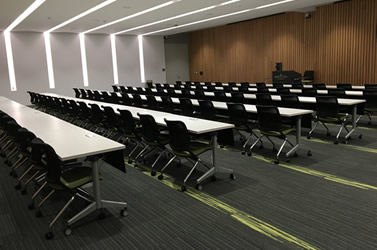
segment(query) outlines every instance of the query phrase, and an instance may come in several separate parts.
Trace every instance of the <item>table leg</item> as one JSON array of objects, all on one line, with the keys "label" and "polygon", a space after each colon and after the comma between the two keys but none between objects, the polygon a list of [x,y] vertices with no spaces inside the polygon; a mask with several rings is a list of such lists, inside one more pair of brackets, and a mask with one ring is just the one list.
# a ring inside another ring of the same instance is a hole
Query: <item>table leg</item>
[{"label": "table leg", "polygon": [[298,116],[296,119],[296,144],[290,151],[286,153],[286,157],[288,157],[296,152],[300,146],[301,140],[301,116]]},{"label": "table leg", "polygon": [[357,123],[356,119],[357,113],[357,105],[353,105],[352,110],[352,128],[349,132],[345,137],[345,140],[347,140],[356,129]]},{"label": "table leg", "polygon": [[69,226],[93,212],[99,210],[103,208],[115,207],[119,207],[126,208],[128,203],[124,202],[119,202],[113,201],[101,200],[100,191],[99,169],[99,160],[97,159],[92,161],[92,166],[93,188],[93,193],[94,201],[93,201],[85,208],[77,214],[70,219],[67,222]]}]

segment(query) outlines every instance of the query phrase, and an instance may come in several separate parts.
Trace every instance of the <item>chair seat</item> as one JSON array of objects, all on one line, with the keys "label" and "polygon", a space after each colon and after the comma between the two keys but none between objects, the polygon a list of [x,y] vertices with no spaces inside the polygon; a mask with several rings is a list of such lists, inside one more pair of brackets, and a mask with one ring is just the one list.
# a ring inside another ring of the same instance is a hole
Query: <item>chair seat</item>
[{"label": "chair seat", "polygon": [[[73,168],[67,171],[63,172],[60,178],[60,182],[66,187],[70,189],[73,189],[81,186],[86,184],[90,182],[92,182],[92,168],[88,167],[76,167],[78,168]],[[102,179],[102,176],[100,175],[99,179]]]},{"label": "chair seat", "polygon": [[297,130],[295,129],[297,128],[291,127],[287,127],[283,126],[280,131],[261,131],[261,135],[262,134],[266,136],[282,137],[286,137],[284,136],[287,135]]},{"label": "chair seat", "polygon": [[152,146],[156,146],[167,145],[169,142],[169,135],[167,134],[160,134],[157,138],[157,140],[155,141],[145,141],[148,145]]},{"label": "chair seat", "polygon": [[205,143],[196,141],[192,141],[189,146],[188,149],[190,151],[174,151],[174,152],[177,156],[184,157],[197,156],[207,151],[212,150],[212,145]]},{"label": "chair seat", "polygon": [[323,122],[338,123],[342,123],[343,120],[348,117],[348,114],[344,114],[340,113],[339,112],[338,117],[321,117],[320,116],[319,121]]}]

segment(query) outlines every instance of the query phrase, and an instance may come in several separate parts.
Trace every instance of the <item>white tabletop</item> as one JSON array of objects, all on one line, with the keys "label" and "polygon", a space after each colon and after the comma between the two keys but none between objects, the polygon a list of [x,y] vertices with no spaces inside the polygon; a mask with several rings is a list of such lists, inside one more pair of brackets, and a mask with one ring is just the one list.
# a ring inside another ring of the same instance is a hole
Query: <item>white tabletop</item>
[{"label": "white tabletop", "polygon": [[[73,100],[78,101],[82,101],[88,104],[94,103],[100,106],[108,106],[113,108],[115,112],[120,113],[116,110],[129,110],[132,114],[135,119],[139,119],[137,113],[144,114],[148,114],[152,115],[155,119],[157,124],[162,126],[166,126],[164,119],[171,120],[179,120],[184,122],[189,132],[195,134],[200,134],[222,130],[227,129],[234,128],[234,125],[232,124],[225,123],[202,119],[185,116],[177,115],[169,113],[156,111],[137,107],[129,106],[114,104],[90,100],[76,98],[70,97],[49,93],[43,93],[43,95],[47,95],[55,97],[64,98]],[[145,97],[143,94],[143,100]]]},{"label": "white tabletop", "polygon": [[121,144],[81,128],[64,121],[55,117],[34,109],[27,107],[4,97],[0,97],[0,109],[16,120],[19,125],[26,128],[40,138],[46,143],[52,146],[61,160],[63,161],[114,151],[125,149],[125,146]]}]

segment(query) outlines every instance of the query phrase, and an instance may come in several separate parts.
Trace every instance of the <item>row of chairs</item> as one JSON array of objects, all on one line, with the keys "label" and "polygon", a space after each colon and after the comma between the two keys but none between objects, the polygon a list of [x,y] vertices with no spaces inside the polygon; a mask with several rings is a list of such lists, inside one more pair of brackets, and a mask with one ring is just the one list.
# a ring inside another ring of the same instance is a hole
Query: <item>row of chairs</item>
[{"label": "row of chairs", "polygon": [[[41,191],[48,191],[46,196],[44,196],[36,206],[37,210],[36,214],[37,218],[42,216],[42,205],[56,192],[62,192],[70,193],[71,197],[65,205],[58,212],[49,225],[49,229],[45,236],[47,240],[54,238],[53,227],[59,218],[75,198],[79,197],[90,203],[92,197],[81,187],[93,181],[92,178],[91,168],[83,166],[81,162],[72,161],[70,162],[61,162],[54,149],[30,131],[20,126],[14,119],[4,112],[0,111],[0,143],[1,155],[7,165],[11,169],[10,175],[16,179],[15,190],[21,190],[22,195],[27,194],[28,186],[33,184],[37,189],[31,197],[31,202],[28,207],[31,210],[35,209],[35,202],[39,196],[44,192]],[[71,229],[67,228],[65,232],[68,235]]]}]

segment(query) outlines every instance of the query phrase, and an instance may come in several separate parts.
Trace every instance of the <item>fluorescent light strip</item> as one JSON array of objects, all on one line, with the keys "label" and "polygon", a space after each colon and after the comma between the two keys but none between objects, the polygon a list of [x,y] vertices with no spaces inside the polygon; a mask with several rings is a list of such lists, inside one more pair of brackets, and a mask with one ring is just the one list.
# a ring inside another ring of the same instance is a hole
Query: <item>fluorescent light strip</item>
[{"label": "fluorescent light strip", "polygon": [[116,52],[116,48],[115,35],[111,34],[113,35],[110,35],[111,42],[112,60],[113,66],[114,84],[117,85],[119,84],[118,72],[117,57]]},{"label": "fluorescent light strip", "polygon": [[209,10],[217,7],[227,5],[235,2],[242,1],[240,0],[232,0],[220,4],[211,6],[193,11],[179,15],[165,19],[154,22],[136,27],[129,29],[125,30],[115,33],[115,35],[120,35],[118,34],[129,32],[134,30],[143,28],[161,23],[173,20],[187,16],[195,14]]},{"label": "fluorescent light strip", "polygon": [[244,10],[226,14],[224,15],[219,16],[206,19],[193,22],[177,26],[159,30],[142,34],[144,36],[162,32],[165,31],[176,29],[188,26],[194,25],[200,23],[206,22],[218,19],[223,18],[230,16],[241,14],[255,10],[265,8],[272,6],[278,5],[279,4],[283,4],[289,2],[296,1],[294,0],[285,0],[283,1],[261,6],[255,8],[249,9]]},{"label": "fluorescent light strip", "polygon": [[80,44],[81,56],[82,64],[82,68],[83,78],[84,86],[87,87],[89,86],[88,77],[87,63],[86,56],[85,39],[85,35],[82,33],[80,33],[79,36]]},{"label": "fluorescent light strip", "polygon": [[126,20],[142,15],[155,10],[165,7],[177,2],[181,1],[183,0],[173,0],[153,7],[142,11],[128,16],[122,18],[111,22],[97,27],[91,29],[83,32],[84,34],[112,25]]},{"label": "fluorescent light strip", "polygon": [[139,54],[140,63],[140,67],[141,81],[143,84],[145,81],[145,76],[144,61],[143,44],[143,37],[142,35],[138,35]]},{"label": "fluorescent light strip", "polygon": [[44,32],[44,36],[46,55],[47,65],[48,73],[49,85],[50,89],[54,89],[55,87],[54,75],[53,66],[51,49],[50,34],[49,32]]},{"label": "fluorescent light strip", "polygon": [[10,32],[8,31],[4,31],[5,42],[7,59],[9,76],[10,81],[10,85],[11,91],[17,91],[16,81],[15,76],[14,63],[13,58],[12,47],[11,43]]},{"label": "fluorescent light strip", "polygon": [[282,4],[289,2],[295,1],[293,0],[285,0],[283,1],[277,2],[261,6],[254,8],[257,9],[261,9],[277,5]]},{"label": "fluorescent light strip", "polygon": [[20,23],[39,7],[42,4],[47,0],[36,0],[19,16],[4,30],[4,35],[6,51],[7,59],[10,84],[11,91],[17,91],[17,88],[15,75],[14,62],[12,48],[10,33],[11,29],[12,30]]}]

